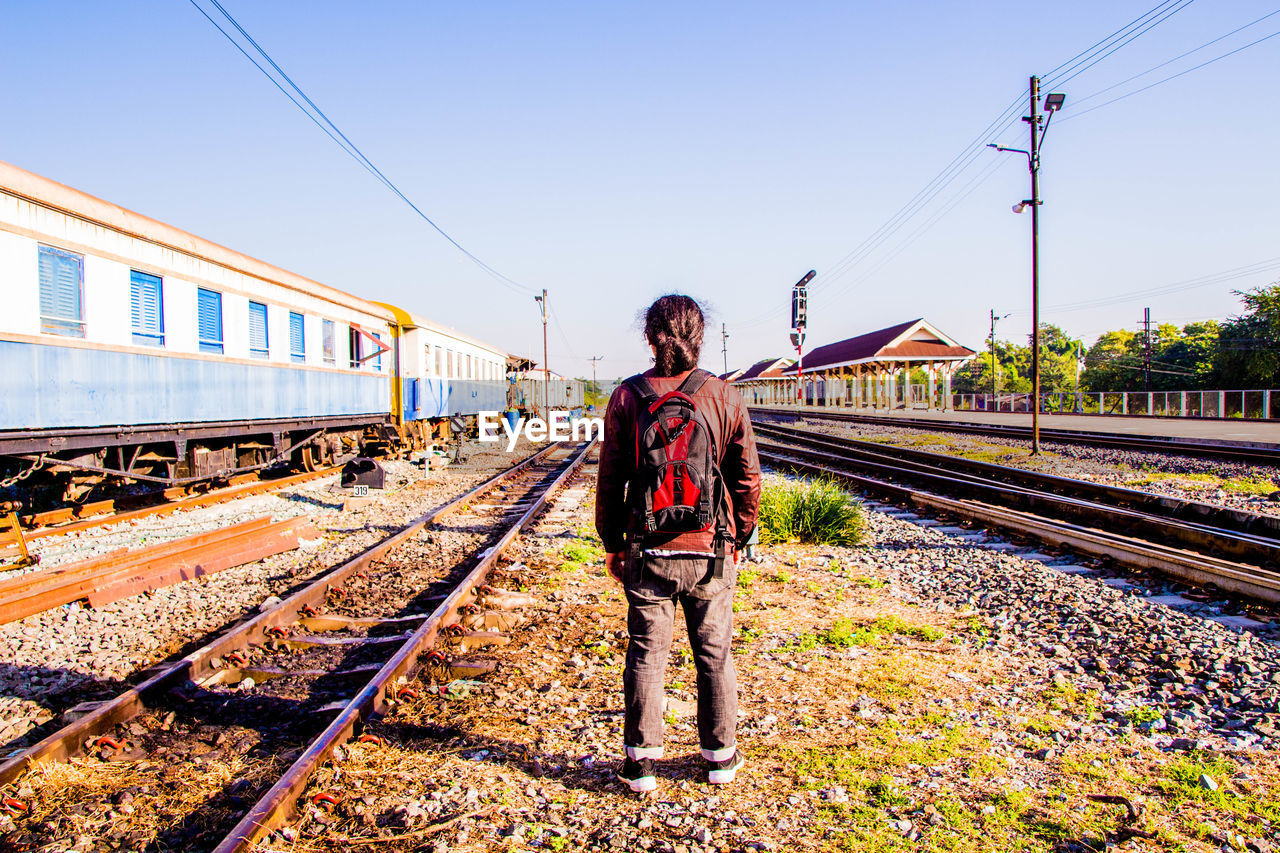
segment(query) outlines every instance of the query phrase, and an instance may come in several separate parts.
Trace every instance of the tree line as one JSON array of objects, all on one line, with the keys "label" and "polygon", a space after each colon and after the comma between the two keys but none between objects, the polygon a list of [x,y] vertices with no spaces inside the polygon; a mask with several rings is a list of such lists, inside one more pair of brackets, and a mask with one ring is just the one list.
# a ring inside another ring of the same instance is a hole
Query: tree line
[{"label": "tree line", "polygon": [[[1180,327],[1167,322],[1152,326],[1149,338],[1143,332],[1124,329],[1106,332],[1089,348],[1057,325],[1041,323],[1040,369],[1043,393],[1106,391],[1163,391],[1280,388],[1280,281],[1271,285],[1235,293],[1242,301],[1242,314],[1223,322],[1212,320],[1193,322]],[[1031,349],[1029,337],[1026,344],[995,341],[995,363],[1000,393],[1031,391]],[[993,388],[991,343],[988,338],[987,348],[954,374],[953,389],[956,393],[991,393]]]}]

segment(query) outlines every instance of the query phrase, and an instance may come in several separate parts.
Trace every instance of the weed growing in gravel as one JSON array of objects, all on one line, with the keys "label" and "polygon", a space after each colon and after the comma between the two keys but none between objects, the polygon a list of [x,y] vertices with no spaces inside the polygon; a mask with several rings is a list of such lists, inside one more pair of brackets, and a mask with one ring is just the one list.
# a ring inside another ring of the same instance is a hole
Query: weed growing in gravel
[{"label": "weed growing in gravel", "polygon": [[784,584],[790,582],[791,578],[787,572],[780,570],[769,579],[773,582]]},{"label": "weed growing in gravel", "polygon": [[1247,477],[1226,478],[1210,473],[1176,473],[1143,469],[1141,476],[1123,480],[1123,485],[1133,487],[1143,487],[1162,483],[1176,487],[1188,489],[1215,489],[1247,496],[1264,497],[1278,490],[1277,484],[1268,478],[1262,477],[1253,478]]},{"label": "weed growing in gravel", "polygon": [[865,520],[860,503],[855,502],[834,480],[772,481],[764,483],[761,497],[759,519],[760,540],[762,544],[801,542],[813,544],[848,545],[860,544],[865,536]]},{"label": "weed growing in gravel", "polygon": [[[1256,830],[1258,821],[1280,822],[1280,801],[1272,796],[1238,792],[1231,781],[1236,769],[1235,765],[1226,758],[1209,756],[1199,753],[1193,753],[1186,756],[1174,756],[1163,769],[1163,778],[1157,782],[1157,787],[1175,808],[1189,801],[1196,801],[1217,810],[1233,820],[1238,831],[1245,833]],[[1212,781],[1216,787],[1212,791],[1201,784],[1202,775]]]},{"label": "weed growing in gravel", "polygon": [[743,567],[739,569],[737,584],[738,588],[745,589],[750,589],[755,582],[759,577],[760,573],[758,569]]},{"label": "weed growing in gravel", "polygon": [[891,615],[878,618],[869,625],[857,626],[852,619],[838,619],[827,629],[818,635],[821,642],[829,646],[843,648],[874,644],[881,636],[892,635],[910,636],[927,641],[935,641],[942,638],[942,632],[932,626],[916,625],[906,622],[896,615]]},{"label": "weed growing in gravel", "polygon": [[1153,706],[1141,705],[1124,711],[1124,715],[1136,725],[1152,722],[1159,719],[1163,716],[1163,712]]},{"label": "weed growing in gravel", "polygon": [[568,542],[560,548],[560,554],[564,561],[572,564],[584,566],[593,564],[603,557],[603,551],[601,547],[590,540],[580,539],[575,539]]},{"label": "weed growing in gravel", "polygon": [[850,580],[853,586],[870,589],[879,589],[884,587],[888,584],[885,580],[869,576],[850,576]]}]

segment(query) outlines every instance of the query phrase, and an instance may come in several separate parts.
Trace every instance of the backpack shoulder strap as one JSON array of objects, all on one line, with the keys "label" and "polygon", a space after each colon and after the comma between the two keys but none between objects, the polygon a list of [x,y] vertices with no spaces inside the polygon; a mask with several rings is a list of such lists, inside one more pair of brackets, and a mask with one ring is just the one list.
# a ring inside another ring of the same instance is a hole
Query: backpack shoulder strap
[{"label": "backpack shoulder strap", "polygon": [[685,379],[677,390],[680,393],[690,397],[699,391],[706,382],[713,375],[701,368],[695,368]]},{"label": "backpack shoulder strap", "polygon": [[646,378],[641,374],[636,374],[623,381],[625,385],[629,385],[641,399],[647,403],[656,399],[658,395]]}]

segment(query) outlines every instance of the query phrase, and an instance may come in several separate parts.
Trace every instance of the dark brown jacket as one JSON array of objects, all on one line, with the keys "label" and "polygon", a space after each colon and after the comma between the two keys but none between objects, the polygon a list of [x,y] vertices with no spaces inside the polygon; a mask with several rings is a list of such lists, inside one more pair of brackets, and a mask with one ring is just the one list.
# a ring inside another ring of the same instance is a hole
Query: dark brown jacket
[{"label": "dark brown jacket", "polygon": [[[760,494],[760,468],[756,445],[745,402],[737,390],[712,376],[693,396],[698,409],[708,423],[725,486],[724,516],[730,520],[728,532],[739,549],[755,530]],[[636,430],[640,401],[630,385],[623,384],[614,391],[607,408],[598,474],[596,504],[596,528],[606,550],[610,553],[624,551],[627,531],[638,530],[640,526],[626,500],[626,487],[635,470],[637,441]],[[674,553],[713,553],[714,530],[681,534],[662,542],[648,541],[647,547]],[[643,374],[658,395],[676,390],[688,375],[689,371],[670,377],[655,376],[652,368]]]}]

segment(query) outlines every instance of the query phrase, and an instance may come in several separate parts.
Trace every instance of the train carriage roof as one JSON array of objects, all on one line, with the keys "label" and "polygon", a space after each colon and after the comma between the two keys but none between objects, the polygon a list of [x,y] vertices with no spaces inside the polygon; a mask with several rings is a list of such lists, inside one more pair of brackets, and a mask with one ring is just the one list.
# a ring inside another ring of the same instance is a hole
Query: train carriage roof
[{"label": "train carriage roof", "polygon": [[241,253],[70,187],[0,160],[0,191],[24,200],[139,239],[174,250],[264,281],[391,321],[395,318],[385,307]]},{"label": "train carriage roof", "polygon": [[403,328],[408,329],[420,328],[467,343],[507,359],[508,354],[504,349],[485,342],[460,331],[388,303],[376,302],[376,304],[389,311]]}]

